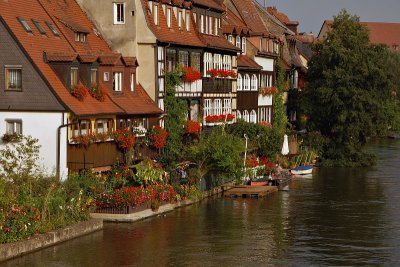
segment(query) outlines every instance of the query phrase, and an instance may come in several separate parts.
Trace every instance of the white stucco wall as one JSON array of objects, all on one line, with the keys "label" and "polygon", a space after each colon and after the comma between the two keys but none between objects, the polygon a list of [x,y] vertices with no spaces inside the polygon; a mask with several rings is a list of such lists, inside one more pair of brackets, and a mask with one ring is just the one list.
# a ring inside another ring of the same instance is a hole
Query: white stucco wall
[{"label": "white stucco wall", "polygon": [[274,71],[274,61],[273,59],[258,57],[256,55],[255,59],[256,63],[263,67],[263,71]]},{"label": "white stucco wall", "polygon": [[[38,139],[41,146],[40,151],[40,164],[44,167],[47,174],[55,174],[56,170],[57,150],[57,128],[64,123],[66,123],[66,115],[60,112],[55,112],[51,113],[47,112],[6,112],[2,111],[0,114],[0,137],[6,132],[6,120],[22,120],[22,134],[31,136]],[[66,178],[68,173],[67,166],[67,144],[66,129],[65,127],[61,129],[60,144],[60,175],[62,179]],[[0,139],[0,148],[4,145]]]}]

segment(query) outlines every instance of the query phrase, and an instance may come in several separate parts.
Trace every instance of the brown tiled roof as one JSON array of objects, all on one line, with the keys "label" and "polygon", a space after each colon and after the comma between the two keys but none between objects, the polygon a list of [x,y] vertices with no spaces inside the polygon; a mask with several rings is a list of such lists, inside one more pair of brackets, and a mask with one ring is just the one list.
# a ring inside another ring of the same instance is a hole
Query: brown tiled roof
[{"label": "brown tiled roof", "polygon": [[132,115],[141,115],[148,114],[159,115],[163,113],[163,111],[157,107],[155,103],[149,96],[140,84],[137,84],[134,92],[126,91],[122,94],[117,94],[112,97],[114,102],[124,110],[127,114]]},{"label": "brown tiled roof", "polygon": [[263,67],[258,64],[252,59],[246,55],[241,55],[237,57],[237,64],[239,68],[244,69],[253,69],[258,70],[263,69],[261,68]]},{"label": "brown tiled roof", "polygon": [[233,52],[241,51],[241,49],[233,45],[224,38],[220,36],[216,35],[214,35],[202,34],[201,37],[209,48],[213,48],[227,50]]},{"label": "brown tiled roof", "polygon": [[253,32],[260,33],[267,33],[268,31],[259,15],[256,7],[256,3],[252,0],[232,0],[236,8],[239,12],[241,16],[246,24]]},{"label": "brown tiled roof", "polygon": [[154,21],[153,16],[150,12],[147,12],[148,0],[142,0],[142,4],[145,9],[146,19],[149,27],[160,42],[178,44],[191,46],[204,47],[203,43],[200,39],[194,27],[194,21],[191,17],[191,21],[189,31],[186,30],[186,25],[183,24],[181,30],[178,26],[178,23],[174,15],[171,16],[171,20],[172,24],[170,29],[167,24],[166,14],[165,16],[161,4],[158,5],[158,15],[159,13],[158,21],[158,25],[155,25]]},{"label": "brown tiled roof", "polygon": [[60,19],[59,17],[59,21],[69,28],[75,32],[90,33],[90,31],[86,28],[83,27],[76,23],[65,19]]},{"label": "brown tiled roof", "polygon": [[101,65],[114,65],[120,62],[121,56],[121,54],[117,53],[111,53],[107,54],[104,54],[99,56],[99,61]]},{"label": "brown tiled roof", "polygon": [[139,66],[138,62],[136,58],[137,57],[123,57],[123,60],[126,66]]},{"label": "brown tiled roof", "polygon": [[48,62],[71,62],[75,60],[76,60],[77,56],[78,56],[77,53],[73,52],[45,52],[45,56]]},{"label": "brown tiled roof", "polygon": [[279,21],[286,25],[297,25],[300,23],[297,21],[291,21],[286,14],[282,13],[283,12],[278,12],[277,8],[275,7],[267,7],[267,11],[272,15],[276,17]]},{"label": "brown tiled roof", "polygon": [[[66,109],[79,116],[84,116],[110,114],[124,114],[125,111],[112,101],[113,95],[106,97],[105,101],[101,102],[89,96],[82,102],[70,94],[69,89],[61,81],[49,64],[42,59],[45,52],[47,60],[66,61],[64,60],[72,61],[79,53],[79,59],[88,60],[92,60],[91,55],[115,55],[108,46],[105,41],[93,33],[89,33],[85,43],[79,43],[74,41],[73,31],[58,20],[55,16],[62,19],[65,18],[86,28],[91,29],[94,27],[85,14],[80,8],[75,0],[9,0],[7,1],[0,1],[0,15],[18,42],[24,49],[27,55],[32,61],[41,75],[49,85],[57,99],[63,104]],[[31,23],[31,18],[41,22],[47,33],[46,39],[40,34],[36,27]],[[16,17],[24,18],[31,27],[32,33],[26,32]],[[58,37],[54,36],[46,24],[46,22],[52,23],[60,34]],[[138,97],[143,97],[143,103],[146,103],[148,96],[144,98],[143,94],[138,94]],[[157,107],[152,102],[152,107],[146,107],[146,109],[153,109]],[[135,105],[132,101],[131,105]]]},{"label": "brown tiled roof", "polygon": [[98,60],[99,56],[98,55],[84,54],[79,54],[78,57],[79,61],[85,63],[92,63]]},{"label": "brown tiled roof", "polygon": [[220,11],[225,11],[222,5],[216,1],[212,0],[193,0],[193,2],[195,5],[199,5],[204,7],[209,8]]},{"label": "brown tiled roof", "polygon": [[[378,22],[360,22],[361,24],[366,26],[369,30],[370,38],[370,42],[373,44],[386,44],[391,49],[395,45],[400,46],[400,23]],[[325,20],[323,25],[327,24],[328,30],[332,30],[333,20]]]}]

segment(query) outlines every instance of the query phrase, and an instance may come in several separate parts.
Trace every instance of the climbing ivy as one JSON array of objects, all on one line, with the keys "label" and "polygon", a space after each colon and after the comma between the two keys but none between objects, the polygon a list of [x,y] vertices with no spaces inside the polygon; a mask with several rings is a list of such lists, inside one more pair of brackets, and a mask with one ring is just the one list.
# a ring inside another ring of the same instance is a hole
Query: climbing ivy
[{"label": "climbing ivy", "polygon": [[274,119],[273,126],[275,130],[279,133],[283,135],[286,129],[286,128],[288,121],[285,111],[283,100],[283,85],[285,81],[285,71],[281,65],[279,68],[277,80],[278,93],[275,95],[273,103],[274,107]]}]

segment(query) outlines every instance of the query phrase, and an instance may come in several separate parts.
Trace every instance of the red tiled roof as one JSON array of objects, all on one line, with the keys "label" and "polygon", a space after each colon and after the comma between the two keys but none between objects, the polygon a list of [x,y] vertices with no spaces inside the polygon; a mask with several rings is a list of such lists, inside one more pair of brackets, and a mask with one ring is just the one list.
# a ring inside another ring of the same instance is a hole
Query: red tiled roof
[{"label": "red tiled roof", "polygon": [[99,61],[101,65],[113,65],[118,64],[119,61],[120,63],[121,55],[122,54],[116,53],[110,53],[108,54],[104,54],[99,56]]},{"label": "red tiled roof", "polygon": [[286,25],[297,25],[300,23],[297,21],[291,21],[286,14],[285,14],[281,12],[277,12],[279,11],[275,8],[277,7],[267,7],[267,11],[272,15],[276,17],[279,21]]},{"label": "red tiled roof", "polygon": [[81,26],[80,25],[68,20],[64,19],[59,19],[59,21],[69,28],[75,32],[90,33],[90,30]]},{"label": "red tiled roof", "polygon": [[205,47],[203,43],[200,39],[194,27],[194,21],[191,14],[191,21],[189,31],[186,30],[186,26],[182,21],[182,25],[181,30],[178,26],[178,23],[172,11],[171,20],[171,28],[168,27],[167,22],[166,15],[165,15],[161,4],[158,5],[158,15],[159,13],[158,21],[158,25],[155,25],[153,15],[149,12],[147,12],[148,0],[142,0],[143,7],[145,8],[145,14],[147,14],[147,22],[149,27],[160,42],[177,44],[201,47]]},{"label": "red tiled roof", "polygon": [[98,55],[84,54],[79,54],[78,57],[79,61],[85,63],[92,63],[98,60],[99,56]]},{"label": "red tiled roof", "polygon": [[[17,41],[24,49],[27,55],[38,69],[43,78],[47,81],[50,87],[57,98],[63,104],[66,109],[79,116],[84,116],[110,114],[124,114],[125,112],[112,100],[113,96],[106,97],[105,101],[101,102],[89,96],[82,102],[70,94],[69,90],[62,82],[48,63],[43,60],[43,53],[46,52],[47,60],[60,61],[72,61],[79,53],[79,59],[88,60],[93,60],[93,55],[107,54],[102,56],[115,55],[108,46],[105,41],[93,33],[89,33],[85,43],[75,42],[72,30],[58,20],[55,16],[61,19],[68,18],[68,20],[80,25],[84,28],[91,29],[94,27],[86,15],[80,8],[75,0],[9,0],[7,1],[0,1],[0,15],[15,37]],[[40,22],[47,32],[47,37],[43,37],[31,22],[31,18]],[[24,18],[32,29],[32,33],[26,32],[16,17]],[[60,34],[58,37],[54,36],[46,24],[46,22],[52,23]],[[145,103],[147,98],[141,94],[137,97],[144,97],[143,103]],[[145,107],[152,110],[155,107],[153,102],[152,107]],[[131,101],[131,105],[136,104]]]},{"label": "red tiled roof", "polygon": [[116,104],[126,111],[127,114],[132,115],[139,115],[148,114],[159,115],[163,113],[163,111],[157,107],[155,103],[149,96],[140,84],[137,84],[134,92],[126,91],[122,94],[114,95],[113,99]]},{"label": "red tiled roof", "polygon": [[73,52],[45,52],[45,55],[48,62],[71,62],[75,60],[76,60],[77,56],[78,56],[77,53]]},{"label": "red tiled roof", "polygon": [[123,60],[126,66],[139,66],[138,62],[136,58],[137,57],[123,57]]},{"label": "red tiled roof", "polygon": [[[369,30],[370,38],[370,43],[375,44],[386,44],[391,49],[395,45],[400,46],[400,23],[378,22],[360,22],[361,24],[366,26]],[[332,30],[333,20],[325,20],[323,25],[326,25],[329,31]]]},{"label": "red tiled roof", "polygon": [[232,52],[242,51],[241,50],[241,49],[235,46],[229,42],[224,38],[220,36],[216,35],[214,35],[202,34],[201,36],[205,43],[206,43],[207,47],[212,48],[228,50]]},{"label": "red tiled roof", "polygon": [[261,68],[263,67],[258,64],[252,59],[246,55],[241,55],[237,57],[237,64],[239,68],[254,69],[258,70],[263,69]]},{"label": "red tiled roof", "polygon": [[222,5],[216,1],[212,0],[193,0],[193,3],[196,5],[198,5],[220,11],[225,11]]},{"label": "red tiled roof", "polygon": [[236,8],[239,12],[241,16],[246,24],[253,32],[260,33],[267,33],[268,31],[259,15],[256,7],[256,3],[252,0],[232,0]]}]

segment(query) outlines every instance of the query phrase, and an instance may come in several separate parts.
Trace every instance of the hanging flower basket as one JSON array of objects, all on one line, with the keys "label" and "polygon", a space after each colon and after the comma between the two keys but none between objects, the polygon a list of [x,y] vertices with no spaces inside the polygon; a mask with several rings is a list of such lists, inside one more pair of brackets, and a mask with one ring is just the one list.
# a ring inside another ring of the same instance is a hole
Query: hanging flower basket
[{"label": "hanging flower basket", "polygon": [[126,152],[127,151],[128,151],[134,146],[135,142],[135,135],[132,133],[127,129],[119,129],[112,133],[114,141],[117,143],[119,149],[120,149]]},{"label": "hanging flower basket", "polygon": [[157,149],[161,149],[165,147],[167,139],[168,134],[167,131],[159,126],[155,126],[151,129],[150,133],[149,138],[151,142],[151,146]]},{"label": "hanging flower basket", "polygon": [[274,95],[278,93],[278,88],[276,86],[272,86],[270,87],[266,87],[260,88],[260,89],[259,93],[263,96],[265,96]]},{"label": "hanging flower basket", "polygon": [[182,75],[182,80],[185,82],[193,82],[201,79],[201,76],[200,71],[197,70],[191,67],[187,66],[183,66],[181,69]]},{"label": "hanging flower basket", "polygon": [[80,84],[79,84],[71,87],[70,92],[72,96],[76,97],[79,101],[83,101],[87,95],[88,93],[88,92],[84,85]]}]

